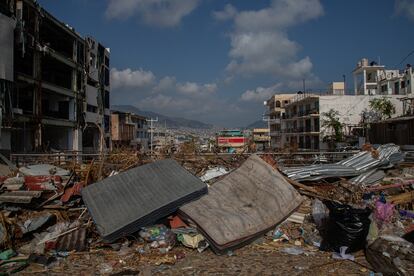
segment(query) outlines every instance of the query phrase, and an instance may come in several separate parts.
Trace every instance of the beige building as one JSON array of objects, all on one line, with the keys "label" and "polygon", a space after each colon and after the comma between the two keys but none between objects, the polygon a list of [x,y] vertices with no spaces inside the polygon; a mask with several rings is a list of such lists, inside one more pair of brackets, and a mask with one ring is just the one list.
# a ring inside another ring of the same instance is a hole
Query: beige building
[{"label": "beige building", "polygon": [[328,90],[328,94],[333,95],[344,95],[345,93],[345,83],[343,82],[333,82],[329,85]]},{"label": "beige building", "polygon": [[282,141],[281,123],[281,119],[285,117],[285,106],[288,105],[290,101],[296,94],[278,94],[272,96],[266,103],[268,110],[268,121],[270,132],[270,143],[272,149],[281,149],[282,147],[281,141]]},{"label": "beige building", "polygon": [[269,130],[268,128],[254,128],[252,133],[253,141],[255,145],[257,150],[263,150],[269,148],[270,141]]}]

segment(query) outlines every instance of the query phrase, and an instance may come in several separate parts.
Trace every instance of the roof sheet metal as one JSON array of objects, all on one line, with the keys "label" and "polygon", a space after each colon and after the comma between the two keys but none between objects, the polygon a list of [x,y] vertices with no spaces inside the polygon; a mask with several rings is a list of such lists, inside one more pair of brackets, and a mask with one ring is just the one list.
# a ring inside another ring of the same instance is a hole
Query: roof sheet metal
[{"label": "roof sheet metal", "polygon": [[23,204],[27,204],[31,203],[34,198],[39,198],[43,192],[39,191],[14,191],[12,192],[6,192],[0,195],[0,203],[12,203]]},{"label": "roof sheet metal", "polygon": [[61,251],[73,251],[73,250],[78,252],[87,250],[86,249],[86,236],[87,232],[85,228],[80,228],[76,230],[58,238],[56,246],[56,250]]},{"label": "roof sheet metal", "polygon": [[228,249],[238,247],[270,229],[288,217],[302,202],[302,198],[280,173],[256,155],[252,155],[240,167],[217,182],[209,188],[209,194],[180,208],[180,215],[191,220],[197,225],[199,230],[204,234],[209,243],[216,252],[221,252]]},{"label": "roof sheet metal", "polygon": [[87,187],[82,190],[82,196],[90,214],[94,221],[99,232],[105,241],[111,242],[123,236],[134,232],[145,226],[149,225],[177,210],[180,206],[193,200],[207,193],[207,186],[201,180],[190,173],[173,160],[168,159],[159,161],[138,167],[108,178]]},{"label": "roof sheet metal", "polygon": [[400,147],[393,144],[386,144],[380,146],[378,149],[378,156],[374,157],[372,153],[367,151],[360,152],[348,158],[334,164],[329,164],[315,165],[284,169],[283,172],[285,174],[290,178],[297,181],[312,181],[334,177],[347,177],[358,176],[374,169],[380,169],[391,168],[396,164],[403,161],[405,156],[400,150]]}]

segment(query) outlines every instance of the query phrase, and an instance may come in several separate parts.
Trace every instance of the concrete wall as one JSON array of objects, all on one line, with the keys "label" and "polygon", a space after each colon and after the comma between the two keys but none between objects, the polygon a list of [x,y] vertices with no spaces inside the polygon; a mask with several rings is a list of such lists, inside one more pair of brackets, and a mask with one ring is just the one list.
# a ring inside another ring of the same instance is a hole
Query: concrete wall
[{"label": "concrete wall", "polygon": [[[341,122],[346,125],[356,125],[360,123],[361,119],[361,114],[365,109],[369,109],[369,101],[376,98],[382,98],[383,96],[379,95],[375,96],[363,95],[346,95],[344,96],[320,96],[319,101],[319,108],[321,132],[320,139],[320,149],[326,149],[329,147],[324,143],[322,142],[323,136],[329,134],[327,130],[322,127],[323,122],[323,118],[322,113],[327,112],[331,109],[333,109],[339,112]],[[398,99],[404,97],[404,95],[390,95],[386,97],[388,97],[394,105],[397,113],[392,116],[395,117],[401,116],[403,112],[402,107],[402,102]]]},{"label": "concrete wall", "polygon": [[13,66],[14,46],[14,35],[15,21],[12,19],[0,13],[0,72],[0,79],[6,79],[4,80],[14,81],[13,75],[14,76]]}]

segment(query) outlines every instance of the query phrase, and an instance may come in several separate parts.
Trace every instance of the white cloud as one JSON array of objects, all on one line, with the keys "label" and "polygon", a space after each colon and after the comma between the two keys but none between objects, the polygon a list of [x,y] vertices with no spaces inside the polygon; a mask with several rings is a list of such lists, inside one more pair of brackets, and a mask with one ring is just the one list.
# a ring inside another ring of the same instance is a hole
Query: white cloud
[{"label": "white cloud", "polygon": [[177,83],[176,86],[178,92],[184,95],[191,96],[203,96],[208,95],[213,93],[217,90],[217,86],[215,83],[201,84],[196,83],[192,82],[186,82],[184,83]]},{"label": "white cloud", "polygon": [[216,20],[221,21],[232,19],[236,16],[237,12],[237,9],[233,6],[231,4],[227,4],[222,11],[217,11],[213,12],[213,16]]},{"label": "white cloud", "polygon": [[154,88],[153,90],[155,93],[160,92],[167,92],[175,90],[176,80],[176,78],[175,77],[165,76],[167,77],[163,77]]},{"label": "white cloud", "polygon": [[106,12],[106,17],[110,19],[122,19],[137,16],[145,23],[151,25],[162,27],[172,27],[178,25],[184,17],[191,13],[199,4],[201,0],[110,0]]},{"label": "white cloud", "polygon": [[283,78],[301,79],[312,74],[312,63],[309,57],[298,58],[298,53],[301,47],[296,42],[289,39],[287,33],[288,28],[298,24],[318,17],[323,14],[323,9],[319,0],[272,0],[270,7],[255,11],[245,11],[230,13],[231,9],[227,7],[219,14],[220,18],[227,19],[226,15],[231,14],[234,20],[234,30],[230,33],[231,45],[231,49],[229,55],[231,59],[226,69],[231,75],[238,74],[244,75],[265,74],[269,74],[276,77]]},{"label": "white cloud", "polygon": [[396,0],[395,3],[395,11],[397,14],[401,14],[414,21],[414,1],[410,0]]},{"label": "white cloud", "polygon": [[150,71],[146,71],[141,68],[134,71],[129,68],[123,70],[119,70],[114,67],[111,71],[111,85],[112,89],[125,88],[140,88],[149,86],[153,84],[155,80],[155,75]]},{"label": "white cloud", "polygon": [[266,100],[268,100],[272,95],[277,94],[278,90],[279,92],[283,84],[278,83],[270,87],[265,88],[261,87],[259,87],[254,90],[248,90],[246,91],[242,94],[240,99],[243,101],[250,102],[260,102]]}]

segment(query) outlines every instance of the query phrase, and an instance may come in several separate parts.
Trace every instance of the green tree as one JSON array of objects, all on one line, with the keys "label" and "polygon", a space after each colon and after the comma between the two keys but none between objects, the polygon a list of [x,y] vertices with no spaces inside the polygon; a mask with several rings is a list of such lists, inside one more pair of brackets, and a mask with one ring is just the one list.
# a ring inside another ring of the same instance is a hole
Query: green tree
[{"label": "green tree", "polygon": [[379,114],[380,119],[389,118],[394,114],[395,114],[395,107],[392,103],[389,98],[385,97],[381,97],[383,98],[376,98],[369,101],[369,105],[371,109],[375,112]]},{"label": "green tree", "polygon": [[333,134],[324,137],[325,141],[334,143],[337,142],[341,142],[343,139],[343,124],[340,122],[339,117],[339,112],[333,109],[331,109],[327,112],[323,112],[322,115],[322,126],[327,129]]}]

